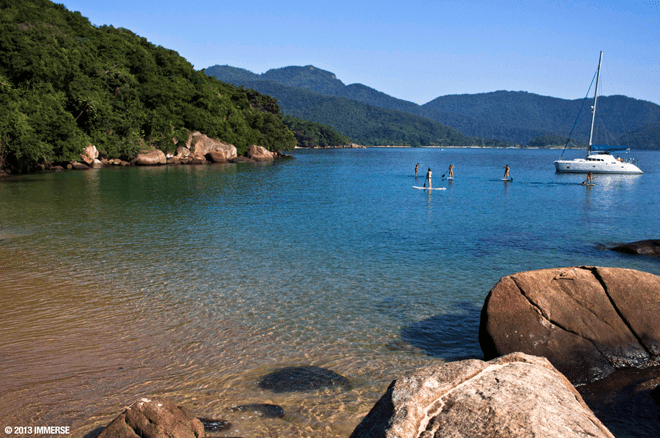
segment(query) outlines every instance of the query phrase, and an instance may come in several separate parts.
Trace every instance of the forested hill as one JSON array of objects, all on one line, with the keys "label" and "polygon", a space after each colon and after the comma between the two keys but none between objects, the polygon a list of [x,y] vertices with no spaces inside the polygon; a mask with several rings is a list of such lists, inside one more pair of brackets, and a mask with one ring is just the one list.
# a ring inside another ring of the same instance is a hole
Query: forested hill
[{"label": "forested hill", "polygon": [[[567,100],[522,92],[499,91],[489,93],[466,95],[452,95],[439,97],[423,106],[428,111],[430,117],[443,123],[452,122],[452,126],[469,135],[479,135],[480,129],[484,132],[500,132],[496,137],[526,144],[531,138],[543,134],[555,134],[568,135],[581,111],[574,135],[575,140],[586,142],[588,138],[592,99]],[[596,143],[621,144],[622,136],[626,136],[627,146],[637,149],[649,149],[649,143],[632,135],[633,131],[639,130],[646,125],[660,122],[660,106],[650,102],[617,95],[599,97],[595,133]],[[469,123],[462,123],[455,116],[465,116],[471,119]],[[449,113],[453,118],[446,118]]]},{"label": "forested hill", "polygon": [[[421,106],[414,103],[395,98],[361,84],[344,85],[333,73],[310,66],[274,69],[261,74],[256,74],[243,69],[227,66],[215,66],[207,69],[206,73],[235,84],[244,84],[266,93],[265,88],[260,82],[269,82],[319,93],[325,96],[340,97],[390,110],[400,111],[427,118],[453,128],[470,137],[494,139],[523,145],[550,136],[568,136],[583,105],[583,99],[567,100],[524,92],[499,91],[489,93],[441,96]],[[650,133],[655,132],[652,124],[660,122],[660,106],[650,102],[622,96],[605,96],[598,99],[598,129],[604,133],[606,128],[610,138],[597,140],[611,144],[624,144],[635,149],[657,148],[658,141],[648,142]],[[587,138],[591,103],[586,102],[574,134],[576,141],[585,142]],[[289,111],[283,104],[283,111]],[[281,102],[282,96],[276,96]]]},{"label": "forested hill", "polygon": [[[361,145],[410,145],[414,146],[433,145],[471,145],[481,141],[464,135],[456,130],[427,118],[401,111],[388,109],[346,97],[338,97],[329,95],[332,89],[340,89],[344,85],[327,72],[316,69],[310,69],[310,82],[294,76],[286,79],[287,70],[272,70],[265,76],[279,80],[265,79],[246,70],[229,67],[216,66],[205,70],[208,75],[217,76],[220,80],[249,88],[276,98],[284,114],[327,125]],[[308,84],[301,87],[286,84]],[[319,89],[325,90],[325,94],[315,91]]]},{"label": "forested hill", "polygon": [[71,12],[61,5],[45,0],[0,0],[0,166],[20,170],[28,170],[38,164],[79,159],[83,147],[93,143],[106,157],[130,159],[142,150],[157,147],[164,151],[174,151],[174,138],[187,139],[188,131],[197,131],[235,145],[241,154],[253,143],[272,149],[292,149],[296,143],[293,134],[283,123],[279,107],[273,98],[223,83],[200,72],[175,52],[152,44],[127,29],[93,25],[78,12]]}]

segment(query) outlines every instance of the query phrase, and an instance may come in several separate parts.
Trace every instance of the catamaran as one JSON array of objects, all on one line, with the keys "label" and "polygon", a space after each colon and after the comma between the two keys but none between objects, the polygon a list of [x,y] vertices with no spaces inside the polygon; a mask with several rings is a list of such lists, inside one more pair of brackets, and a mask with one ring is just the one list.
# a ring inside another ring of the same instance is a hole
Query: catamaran
[{"label": "catamaran", "polygon": [[644,174],[634,163],[632,159],[624,160],[619,157],[614,157],[611,153],[624,152],[628,152],[629,148],[622,146],[596,145],[592,144],[593,138],[598,90],[603,53],[601,50],[596,78],[596,84],[592,109],[591,125],[586,159],[581,158],[570,160],[563,160],[560,156],[560,159],[554,162],[556,168],[556,172],[563,173],[587,173],[589,172],[603,174]]}]

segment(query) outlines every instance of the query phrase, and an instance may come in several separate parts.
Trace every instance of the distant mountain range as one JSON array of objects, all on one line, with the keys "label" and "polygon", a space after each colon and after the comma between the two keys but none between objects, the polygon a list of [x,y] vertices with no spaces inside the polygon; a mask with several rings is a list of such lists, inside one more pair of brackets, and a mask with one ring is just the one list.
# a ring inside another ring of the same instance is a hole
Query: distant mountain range
[{"label": "distant mountain range", "polygon": [[[415,145],[442,144],[476,144],[497,145],[503,143],[526,145],[536,139],[569,135],[577,117],[581,113],[572,138],[578,142],[587,142],[591,101],[561,99],[524,92],[500,91],[487,93],[441,96],[423,105],[398,99],[361,84],[346,85],[332,73],[312,66],[289,66],[257,74],[241,68],[216,65],[205,70],[206,74],[237,86],[243,86],[275,97],[285,114],[328,125],[361,144],[390,144],[405,143]],[[660,105],[623,96],[602,96],[598,101],[597,143],[624,144],[634,149],[660,149]]]}]

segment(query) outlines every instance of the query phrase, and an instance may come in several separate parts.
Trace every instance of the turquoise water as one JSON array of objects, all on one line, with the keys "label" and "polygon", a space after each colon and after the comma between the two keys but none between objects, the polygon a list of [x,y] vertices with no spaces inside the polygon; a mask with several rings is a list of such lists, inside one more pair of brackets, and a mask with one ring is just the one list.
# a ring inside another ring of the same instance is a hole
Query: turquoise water
[{"label": "turquoise water", "polygon": [[[658,237],[660,152],[634,152],[644,176],[594,175],[596,187],[581,186],[584,176],[555,174],[553,163],[560,151],[504,149],[374,148],[351,150],[299,150],[293,159],[274,163],[144,168],[119,168],[31,175],[0,182],[0,330],[8,334],[0,339],[0,377],[2,424],[17,425],[38,421],[51,426],[70,425],[74,436],[82,436],[111,420],[138,397],[160,395],[174,398],[200,415],[230,419],[234,425],[229,436],[347,436],[398,374],[438,361],[482,356],[477,339],[479,311],[489,290],[503,276],[525,270],[577,265],[593,265],[632,268],[660,275],[659,260],[613,253],[602,246]],[[306,394],[272,394],[257,388],[260,377],[280,366],[314,365],[329,368],[352,380],[352,391],[322,391]],[[283,406],[287,417],[276,420],[243,418],[226,410],[227,405],[271,402]],[[433,185],[447,190],[429,192],[411,188],[423,184],[427,167],[433,168]],[[510,165],[513,182],[501,182],[504,164]],[[453,163],[455,181],[440,178]],[[413,177],[415,163],[421,163],[418,179]]]}]

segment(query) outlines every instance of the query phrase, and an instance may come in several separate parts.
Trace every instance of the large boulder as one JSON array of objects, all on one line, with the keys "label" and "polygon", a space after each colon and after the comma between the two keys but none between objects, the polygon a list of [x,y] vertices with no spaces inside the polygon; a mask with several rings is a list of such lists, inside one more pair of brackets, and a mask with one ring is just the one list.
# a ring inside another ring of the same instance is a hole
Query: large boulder
[{"label": "large boulder", "polygon": [[138,154],[134,163],[138,165],[151,166],[165,164],[167,164],[167,159],[165,154],[161,150],[157,149],[152,149],[150,151]]},{"label": "large boulder", "polygon": [[84,170],[90,169],[88,168],[90,167],[85,164],[75,161],[73,161],[68,164],[67,165],[67,169]]},{"label": "large boulder", "polygon": [[184,408],[178,407],[169,400],[151,400],[144,398],[128,407],[102,431],[98,438],[200,438],[205,436],[204,427],[200,420],[196,418]]},{"label": "large boulder", "polygon": [[575,384],[587,383],[607,376],[617,368],[630,367],[642,368],[657,364],[660,357],[660,325],[657,318],[660,313],[660,276],[628,269],[581,266],[523,272],[504,277],[491,290],[482,309],[479,333],[479,341],[486,360],[517,351],[548,358],[552,364]]},{"label": "large boulder", "polygon": [[226,163],[228,162],[227,155],[224,151],[220,150],[216,150],[210,152],[206,154],[206,159],[209,161],[216,163]]},{"label": "large boulder", "polygon": [[222,151],[225,156],[225,160],[229,160],[237,156],[237,151],[235,146],[221,142],[221,141],[211,138],[199,132],[194,132],[191,136],[189,149],[192,156],[199,159],[205,159],[206,155],[213,151]]},{"label": "large boulder", "polygon": [[97,150],[96,146],[92,145],[89,145],[84,148],[82,153],[80,155],[81,159],[88,165],[90,165],[98,158],[99,154],[98,150]]},{"label": "large boulder", "polygon": [[395,380],[369,413],[351,434],[351,438],[375,438],[488,437],[610,437],[614,437],[589,409],[571,383],[545,359],[519,353],[515,353],[487,362],[474,359],[424,367],[407,376]]},{"label": "large boulder", "polygon": [[274,161],[274,155],[264,147],[256,145],[249,146],[247,157],[255,161]]},{"label": "large boulder", "polygon": [[615,251],[628,254],[635,254],[653,256],[660,256],[660,240],[643,240],[639,241],[617,245],[611,248],[614,252]]}]

